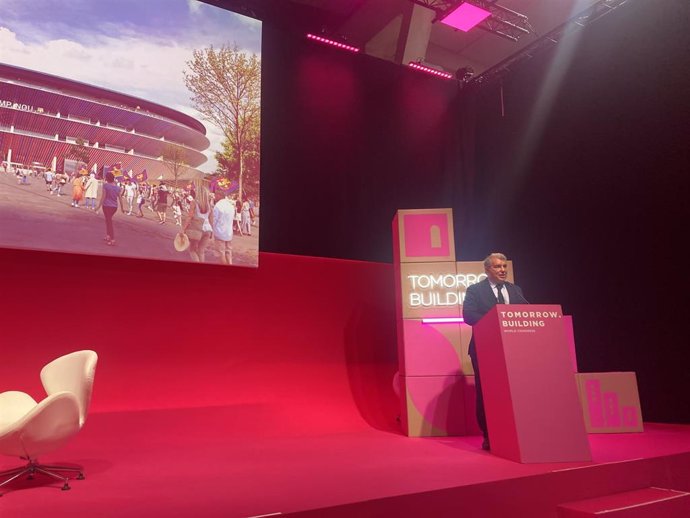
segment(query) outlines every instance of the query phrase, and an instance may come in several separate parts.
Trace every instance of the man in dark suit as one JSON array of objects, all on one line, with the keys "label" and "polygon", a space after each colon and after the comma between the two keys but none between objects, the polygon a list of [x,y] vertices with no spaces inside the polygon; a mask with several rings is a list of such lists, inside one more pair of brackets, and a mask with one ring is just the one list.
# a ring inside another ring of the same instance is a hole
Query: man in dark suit
[{"label": "man in dark suit", "polygon": [[[494,306],[499,303],[504,304],[524,304],[529,303],[524,297],[520,287],[507,281],[507,259],[505,255],[500,253],[491,253],[484,261],[484,266],[487,278],[467,288],[466,294],[463,305],[463,316],[465,323],[473,326]],[[475,375],[476,401],[476,412],[478,424],[483,433],[484,438],[481,449],[490,450],[490,446],[482,393],[479,365],[474,336],[471,337],[468,353],[471,359]]]}]

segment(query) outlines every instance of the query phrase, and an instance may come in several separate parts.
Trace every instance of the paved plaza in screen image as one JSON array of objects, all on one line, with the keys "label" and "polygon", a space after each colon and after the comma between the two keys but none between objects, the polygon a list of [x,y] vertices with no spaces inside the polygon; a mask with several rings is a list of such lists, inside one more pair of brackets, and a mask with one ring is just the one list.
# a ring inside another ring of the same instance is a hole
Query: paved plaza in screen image
[{"label": "paved plaza in screen image", "polygon": [[[29,184],[18,184],[16,175],[8,173],[0,173],[0,247],[30,249],[162,260],[191,262],[188,252],[177,252],[173,246],[173,240],[180,228],[176,225],[170,207],[167,214],[167,222],[161,225],[156,214],[146,206],[143,210],[144,217],[129,216],[119,210],[113,218],[116,241],[116,246],[108,246],[104,240],[105,232],[105,223],[102,211],[96,213],[82,206],[75,208],[71,206],[72,185],[68,183],[63,190],[64,195],[59,197],[49,193],[42,178],[29,177]],[[257,217],[250,236],[241,236],[237,234],[233,237],[233,266],[258,266],[258,250],[259,218]],[[222,264],[212,241],[206,251],[205,263]]]}]

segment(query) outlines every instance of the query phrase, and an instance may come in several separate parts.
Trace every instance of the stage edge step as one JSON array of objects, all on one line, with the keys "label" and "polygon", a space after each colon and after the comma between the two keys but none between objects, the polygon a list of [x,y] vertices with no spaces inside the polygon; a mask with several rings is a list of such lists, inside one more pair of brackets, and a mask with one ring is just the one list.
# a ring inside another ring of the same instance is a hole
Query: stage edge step
[{"label": "stage edge step", "polygon": [[632,491],[618,493],[596,498],[561,504],[557,506],[558,518],[591,518],[595,517],[618,518],[690,518],[690,493],[657,487],[649,487]]}]

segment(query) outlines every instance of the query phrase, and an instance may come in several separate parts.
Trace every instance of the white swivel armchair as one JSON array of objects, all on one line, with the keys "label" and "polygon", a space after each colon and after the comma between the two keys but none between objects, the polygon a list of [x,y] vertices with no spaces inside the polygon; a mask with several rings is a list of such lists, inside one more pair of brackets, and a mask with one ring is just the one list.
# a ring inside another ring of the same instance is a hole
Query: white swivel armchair
[{"label": "white swivel armchair", "polygon": [[95,371],[98,357],[94,351],[82,350],[60,357],[46,365],[41,371],[40,375],[47,397],[38,403],[30,396],[22,392],[12,391],[0,393],[0,454],[19,457],[28,462],[23,466],[0,473],[0,488],[12,481],[26,474],[30,480],[35,473],[41,473],[61,481],[63,490],[70,489],[68,477],[63,474],[73,472],[78,474],[77,479],[84,479],[82,468],[46,465],[38,463],[38,457],[60,448],[79,432],[85,421],[90,403]]}]

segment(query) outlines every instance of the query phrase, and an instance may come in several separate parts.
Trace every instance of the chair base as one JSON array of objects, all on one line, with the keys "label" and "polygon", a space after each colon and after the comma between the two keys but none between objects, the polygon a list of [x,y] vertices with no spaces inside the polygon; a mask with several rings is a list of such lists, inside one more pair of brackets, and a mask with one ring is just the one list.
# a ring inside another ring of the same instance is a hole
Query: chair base
[{"label": "chair base", "polygon": [[[35,473],[40,473],[60,481],[64,484],[61,489],[64,491],[71,489],[68,477],[61,475],[61,473],[66,472],[77,473],[76,480],[83,480],[85,477],[82,469],[73,467],[62,466],[41,464],[35,459],[29,459],[28,463],[24,466],[0,472],[0,478],[8,477],[0,483],[0,488],[26,474],[29,480],[33,479]],[[0,492],[0,497],[4,494]]]}]

